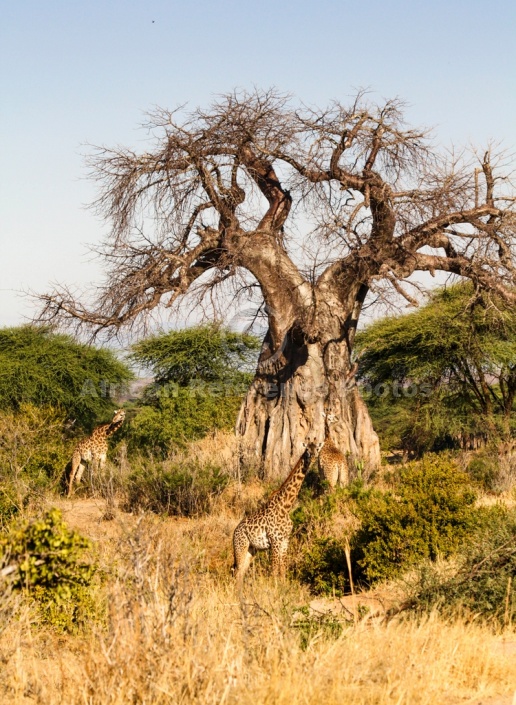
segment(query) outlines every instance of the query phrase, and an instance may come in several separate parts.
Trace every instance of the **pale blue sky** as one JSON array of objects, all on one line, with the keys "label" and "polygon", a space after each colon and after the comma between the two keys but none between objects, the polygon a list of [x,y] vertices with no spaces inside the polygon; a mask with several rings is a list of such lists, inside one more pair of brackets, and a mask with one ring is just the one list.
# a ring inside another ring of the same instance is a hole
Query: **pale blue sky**
[{"label": "pale blue sky", "polygon": [[366,3],[299,0],[295,2],[209,2],[183,3],[162,0],[4,1],[1,7],[0,34],[0,325],[16,324],[32,311],[16,291],[30,289],[45,291],[53,280],[81,286],[100,277],[98,265],[92,261],[85,244],[97,242],[106,228],[84,205],[95,196],[82,159],[83,143],[139,145],[146,135],[137,129],[146,111],[156,105],[172,108],[181,103],[207,104],[213,95],[240,87],[275,87],[293,93],[306,103],[324,105],[333,98],[344,100],[358,87],[370,87],[379,98],[401,97],[410,104],[406,115],[414,125],[434,126],[438,142],[484,145],[490,137],[512,149],[516,148],[516,7],[510,0],[409,2],[370,0]]}]

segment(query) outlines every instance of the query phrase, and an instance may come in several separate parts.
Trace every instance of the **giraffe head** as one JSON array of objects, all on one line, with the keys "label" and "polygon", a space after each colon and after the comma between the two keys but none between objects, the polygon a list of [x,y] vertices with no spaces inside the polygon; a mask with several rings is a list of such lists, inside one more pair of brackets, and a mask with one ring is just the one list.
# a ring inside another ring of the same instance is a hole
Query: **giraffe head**
[{"label": "giraffe head", "polygon": [[125,419],[125,415],[126,413],[124,409],[117,409],[114,413],[114,415],[111,423],[116,423],[121,422]]},{"label": "giraffe head", "polygon": [[302,444],[305,449],[305,453],[304,454],[305,460],[309,465],[312,459],[317,457],[321,449],[324,444],[324,442],[317,441],[316,437],[308,436]]},{"label": "giraffe head", "polygon": [[337,416],[336,414],[333,410],[329,409],[327,411],[323,412],[323,416],[325,420],[326,425],[330,425],[335,423],[337,420]]}]

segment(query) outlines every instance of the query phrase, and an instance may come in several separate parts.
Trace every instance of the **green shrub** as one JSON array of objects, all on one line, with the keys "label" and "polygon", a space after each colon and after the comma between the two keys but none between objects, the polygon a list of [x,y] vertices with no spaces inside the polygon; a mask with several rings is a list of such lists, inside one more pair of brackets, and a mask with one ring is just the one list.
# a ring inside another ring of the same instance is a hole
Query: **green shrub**
[{"label": "green shrub", "polygon": [[470,462],[467,467],[467,471],[474,483],[487,492],[493,492],[498,475],[498,466],[497,459],[490,454],[484,452],[475,456]]},{"label": "green shrub", "polygon": [[476,497],[469,484],[468,476],[459,470],[455,464],[445,457],[427,456],[422,461],[409,463],[391,476],[392,489],[384,492],[374,489],[359,493],[354,498],[354,510],[362,525],[352,540],[353,558],[362,576],[370,583],[376,580],[395,577],[402,570],[426,558],[434,561],[438,556],[445,557],[454,554],[475,525],[476,517],[474,506]]},{"label": "green shrub", "polygon": [[147,510],[171,515],[188,516],[195,516],[208,513],[215,497],[221,493],[228,483],[229,477],[216,465],[199,465],[195,463],[181,464],[165,463],[154,463],[147,460],[142,462],[142,466],[129,476],[127,486],[127,508],[131,511]]},{"label": "green shrub", "polygon": [[293,513],[294,531],[292,539],[292,573],[316,594],[342,594],[349,590],[349,576],[344,547],[349,544],[352,575],[355,583],[369,585],[377,580],[393,578],[402,571],[425,559],[433,560],[455,554],[478,521],[478,514],[474,507],[475,495],[471,488],[468,476],[459,470],[454,462],[446,455],[436,456],[429,455],[424,460],[407,464],[386,476],[388,489],[368,488],[358,479],[348,487],[317,497],[305,486],[300,494],[300,504]]},{"label": "green shrub", "polygon": [[427,563],[420,567],[415,584],[405,607],[420,613],[437,609],[446,615],[459,611],[473,618],[479,618],[492,622],[497,628],[516,624],[516,511],[502,506],[479,509],[479,523],[475,532],[468,538],[455,562],[445,570]]},{"label": "green shrub", "polygon": [[63,430],[64,418],[62,413],[50,408],[39,408],[29,404],[23,404],[17,412],[9,411],[0,411],[0,522],[7,519],[44,492],[57,485],[71,456],[71,443],[64,438]]},{"label": "green shrub", "polygon": [[299,578],[301,582],[308,585],[314,594],[343,596],[349,586],[349,580],[347,576],[346,561],[343,543],[332,537],[321,537],[314,539],[312,543],[304,553],[298,569]]},{"label": "green shrub", "polygon": [[84,560],[84,553],[92,547],[90,541],[67,527],[58,509],[51,509],[38,519],[13,524],[0,540],[0,555],[1,575],[10,582],[12,588],[22,592],[36,604],[44,621],[64,631],[72,632],[85,626],[98,611],[91,589],[96,569],[92,563]]},{"label": "green shrub", "polygon": [[509,490],[516,484],[516,459],[513,455],[500,452],[498,447],[491,445],[476,454],[468,464],[467,471],[475,483],[483,490],[495,494],[500,494]]},{"label": "green shrub", "polygon": [[349,590],[349,574],[344,550],[346,543],[350,542],[358,524],[356,519],[349,510],[350,498],[353,494],[360,492],[363,487],[362,481],[356,480],[347,488],[338,488],[330,493],[319,494],[319,488],[316,483],[302,487],[299,505],[292,514],[294,528],[291,543],[291,568],[293,575],[303,583],[308,585],[314,594],[333,595],[341,595]]},{"label": "green shrub", "polygon": [[118,360],[112,351],[99,349],[75,341],[69,336],[56,333],[48,326],[27,326],[0,329],[0,409],[7,411],[19,411],[24,404],[31,404],[37,407],[50,406],[60,411],[64,417],[75,420],[78,426],[91,429],[97,419],[111,412],[114,408],[111,392],[117,392],[133,377],[127,366]]},{"label": "green shrub", "polygon": [[318,614],[313,612],[308,605],[296,609],[295,618],[293,622],[293,628],[298,631],[300,639],[300,646],[303,651],[307,650],[312,642],[321,640],[330,641],[338,639],[342,634],[348,620],[350,624],[352,620],[339,619],[330,614]]},{"label": "green shrub", "polygon": [[225,396],[221,394],[215,394],[213,390],[199,388],[198,393],[194,393],[190,388],[179,388],[174,391],[174,396],[157,398],[152,405],[141,406],[136,415],[127,425],[125,434],[129,447],[132,451],[145,450],[164,456],[172,449],[184,448],[188,442],[205,436],[212,429],[229,429],[234,427],[242,399],[241,395]]}]

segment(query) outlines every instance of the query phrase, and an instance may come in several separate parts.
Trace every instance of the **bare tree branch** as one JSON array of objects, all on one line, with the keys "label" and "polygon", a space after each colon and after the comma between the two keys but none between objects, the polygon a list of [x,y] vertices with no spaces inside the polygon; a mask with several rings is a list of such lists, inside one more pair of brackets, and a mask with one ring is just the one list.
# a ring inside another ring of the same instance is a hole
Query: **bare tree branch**
[{"label": "bare tree branch", "polygon": [[368,291],[386,286],[414,306],[417,302],[401,283],[417,271],[444,272],[472,279],[479,288],[491,288],[512,301],[515,281],[516,194],[503,155],[493,155],[493,148],[471,158],[464,152],[441,153],[431,142],[428,131],[410,128],[403,120],[404,104],[395,99],[378,106],[369,102],[365,92],[360,92],[349,107],[336,102],[323,111],[296,105],[289,97],[273,91],[235,92],[221,97],[208,110],[180,111],[155,110],[147,124],[154,141],[140,154],[128,149],[95,149],[90,159],[91,172],[101,188],[95,207],[111,224],[111,233],[100,252],[107,266],[107,279],[90,308],[63,286],[41,297],[43,307],[39,319],[66,322],[80,321],[95,330],[116,330],[159,308],[176,306],[190,290],[209,297],[210,288],[248,274],[245,286],[257,283],[267,307],[273,347],[280,345],[287,331],[297,326],[310,341],[331,334],[325,330],[333,316],[342,332],[355,326]]}]

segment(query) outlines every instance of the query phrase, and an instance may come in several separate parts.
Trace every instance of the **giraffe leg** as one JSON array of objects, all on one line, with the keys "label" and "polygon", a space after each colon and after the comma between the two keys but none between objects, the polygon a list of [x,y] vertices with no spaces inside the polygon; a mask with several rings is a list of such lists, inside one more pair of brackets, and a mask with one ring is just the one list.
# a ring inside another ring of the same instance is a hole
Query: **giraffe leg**
[{"label": "giraffe leg", "polygon": [[85,464],[81,462],[77,470],[76,479],[76,483],[79,484],[83,475],[85,468]]},{"label": "giraffe leg", "polygon": [[339,475],[339,482],[340,486],[345,487],[349,486],[349,470],[347,464],[342,464],[340,468]]},{"label": "giraffe leg", "polygon": [[242,585],[244,577],[254,557],[250,550],[247,550],[244,554],[240,556],[240,561],[238,566],[235,570],[235,576],[236,582],[239,587]]},{"label": "giraffe leg", "polygon": [[273,576],[284,578],[286,574],[286,556],[288,549],[289,541],[287,537],[282,539],[277,539],[271,540],[271,559],[272,567],[271,571]]},{"label": "giraffe leg", "polygon": [[242,584],[243,578],[253,558],[253,554],[251,549],[250,542],[245,533],[244,529],[240,525],[235,528],[233,539],[234,563],[233,569],[238,586]]},{"label": "giraffe leg", "polygon": [[[81,457],[80,452],[76,451],[72,457],[71,468],[69,480],[68,493],[68,497],[70,497],[72,493],[73,488],[73,484],[79,470],[82,466],[81,461]],[[78,482],[80,478],[79,475]],[[82,472],[79,474],[82,475]]]},{"label": "giraffe leg", "polygon": [[94,478],[99,475],[99,471],[104,467],[105,461],[105,456],[99,455],[95,455],[92,461],[89,465],[89,469],[88,478],[90,484],[93,488]]}]

